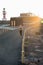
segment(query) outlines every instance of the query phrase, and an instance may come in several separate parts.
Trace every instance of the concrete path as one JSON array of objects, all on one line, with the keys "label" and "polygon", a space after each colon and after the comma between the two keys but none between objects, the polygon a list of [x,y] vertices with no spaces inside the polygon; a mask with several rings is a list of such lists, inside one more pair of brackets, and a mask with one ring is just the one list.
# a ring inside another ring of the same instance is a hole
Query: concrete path
[{"label": "concrete path", "polygon": [[18,30],[14,30],[16,31],[9,31],[1,35],[0,36],[0,65],[18,65],[18,62],[21,57],[21,38]]}]

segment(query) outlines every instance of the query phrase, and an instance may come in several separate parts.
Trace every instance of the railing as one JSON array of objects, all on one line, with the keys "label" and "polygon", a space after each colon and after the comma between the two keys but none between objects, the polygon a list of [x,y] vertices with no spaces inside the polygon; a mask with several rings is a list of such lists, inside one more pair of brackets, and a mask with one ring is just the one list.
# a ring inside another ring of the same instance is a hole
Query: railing
[{"label": "railing", "polygon": [[[24,47],[29,45],[24,45],[29,43],[27,42],[25,42],[25,35],[28,30],[31,30],[31,27],[29,27],[24,29],[23,30],[23,34],[22,45],[22,56],[21,57],[22,63],[25,63],[26,59],[25,58],[25,54]],[[35,40],[36,38],[36,42],[39,38],[39,41],[42,35],[38,35],[38,39],[36,36]],[[27,60],[28,62],[28,59]]]}]

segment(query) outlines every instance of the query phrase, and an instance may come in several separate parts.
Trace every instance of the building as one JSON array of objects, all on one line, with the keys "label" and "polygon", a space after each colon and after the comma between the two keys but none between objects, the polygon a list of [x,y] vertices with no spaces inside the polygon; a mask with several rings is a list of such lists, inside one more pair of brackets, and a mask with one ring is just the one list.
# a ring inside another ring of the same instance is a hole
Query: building
[{"label": "building", "polygon": [[21,13],[20,16],[23,17],[35,16],[35,14],[31,13]]},{"label": "building", "polygon": [[20,26],[21,25],[25,27],[25,28],[29,27],[31,29],[28,31],[32,33],[30,34],[34,34],[35,32],[35,35],[37,31],[38,33],[40,29],[40,22],[41,18],[37,16],[33,15],[35,14],[29,13],[21,13],[19,17],[12,17],[10,20],[10,26]]},{"label": "building", "polygon": [[22,17],[23,22],[23,26],[31,28],[29,29],[29,33],[30,31],[32,35],[33,34],[35,33],[35,35],[37,31],[38,33],[40,29],[40,22],[41,18],[37,16],[31,16],[27,17]]},{"label": "building", "polygon": [[10,19],[10,26],[16,26],[23,25],[22,18],[20,17],[14,17]]}]

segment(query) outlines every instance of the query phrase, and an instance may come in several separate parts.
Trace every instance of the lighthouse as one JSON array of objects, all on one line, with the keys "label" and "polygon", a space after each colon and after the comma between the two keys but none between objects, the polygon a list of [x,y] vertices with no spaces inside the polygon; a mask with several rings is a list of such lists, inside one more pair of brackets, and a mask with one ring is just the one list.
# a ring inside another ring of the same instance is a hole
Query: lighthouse
[{"label": "lighthouse", "polygon": [[3,9],[3,19],[1,20],[6,20],[6,12],[4,7]]}]

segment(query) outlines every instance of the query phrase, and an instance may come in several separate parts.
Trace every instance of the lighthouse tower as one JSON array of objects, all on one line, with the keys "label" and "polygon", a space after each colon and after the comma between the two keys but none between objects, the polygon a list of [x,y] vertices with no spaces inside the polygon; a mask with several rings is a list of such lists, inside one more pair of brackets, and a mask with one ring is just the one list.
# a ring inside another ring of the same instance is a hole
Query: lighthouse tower
[{"label": "lighthouse tower", "polygon": [[6,12],[4,7],[3,10],[3,20],[6,20]]}]

